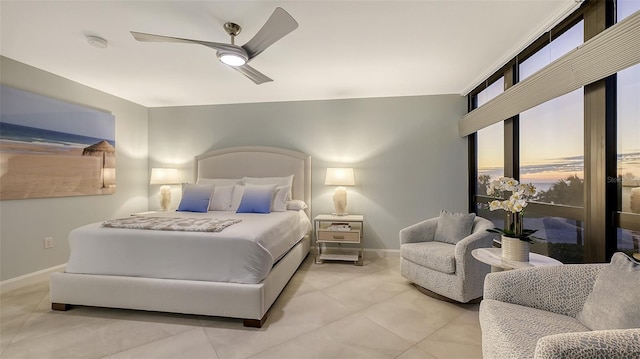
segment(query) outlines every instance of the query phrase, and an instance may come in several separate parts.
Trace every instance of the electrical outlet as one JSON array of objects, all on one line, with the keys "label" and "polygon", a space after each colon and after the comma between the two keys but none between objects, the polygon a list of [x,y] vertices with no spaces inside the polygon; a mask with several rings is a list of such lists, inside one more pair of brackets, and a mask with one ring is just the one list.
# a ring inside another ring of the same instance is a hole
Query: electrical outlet
[{"label": "electrical outlet", "polygon": [[47,249],[53,248],[54,244],[54,240],[53,237],[48,237],[44,238],[44,248]]}]

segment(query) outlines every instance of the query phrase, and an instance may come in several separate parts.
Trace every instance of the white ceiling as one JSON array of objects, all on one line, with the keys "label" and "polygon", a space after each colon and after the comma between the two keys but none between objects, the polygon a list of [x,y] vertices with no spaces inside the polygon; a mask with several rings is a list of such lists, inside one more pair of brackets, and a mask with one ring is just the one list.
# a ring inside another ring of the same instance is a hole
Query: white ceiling
[{"label": "white ceiling", "polygon": [[[0,5],[0,54],[7,57],[148,107],[374,97],[444,94],[465,94],[534,39],[580,4],[574,0],[422,1],[71,1],[2,1]],[[230,20],[244,27],[235,43],[244,44],[256,33],[277,6],[284,8],[298,21],[299,27],[253,60],[251,65],[275,81],[257,86],[242,75],[218,62],[215,51],[200,45],[168,43],[144,43],[135,41],[128,31],[135,31],[217,42],[230,42],[221,25]],[[93,47],[86,42],[86,35],[97,35],[110,41],[106,50]]]}]

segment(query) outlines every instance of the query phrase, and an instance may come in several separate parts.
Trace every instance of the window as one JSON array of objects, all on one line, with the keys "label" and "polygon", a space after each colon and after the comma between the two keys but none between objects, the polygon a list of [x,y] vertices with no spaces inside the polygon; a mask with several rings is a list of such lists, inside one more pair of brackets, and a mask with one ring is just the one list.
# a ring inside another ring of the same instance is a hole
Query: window
[{"label": "window", "polygon": [[583,90],[580,89],[550,101],[520,114],[520,178],[521,182],[534,184],[537,190],[535,201],[556,204],[582,206],[583,202],[584,163],[583,159],[584,149],[584,119]]},{"label": "window", "polygon": [[[583,90],[579,89],[535,107],[520,114],[520,181],[527,183],[533,183],[538,191],[536,200],[547,203],[579,206],[583,206],[584,141],[583,137],[584,119]],[[519,69],[521,80],[537,71],[578,46],[583,42],[583,21],[580,21],[539,51],[520,64]]]},{"label": "window", "polygon": [[[477,176],[477,195],[486,195],[486,187],[490,180],[498,178],[504,175],[504,127],[502,121],[483,129],[477,132],[478,173]],[[477,95],[477,103],[479,107],[498,95],[503,92],[504,82],[504,78],[502,77]]]},{"label": "window", "polygon": [[[486,196],[486,190],[487,186],[491,180],[496,179],[504,175],[504,126],[503,122],[498,122],[477,132],[476,134],[477,148],[477,164],[476,187],[476,194],[480,196]],[[478,108],[504,91],[504,77],[501,77],[475,96]],[[504,225],[504,213],[498,213],[498,211],[489,212],[486,199],[476,202],[476,214],[490,220],[498,227]]]},{"label": "window", "polygon": [[490,181],[498,178],[504,176],[504,124],[500,122],[483,129],[477,132],[478,154],[478,175],[477,182],[478,186],[477,191],[477,195],[486,195],[486,188]]},{"label": "window", "polygon": [[[640,223],[640,100],[640,64],[618,72],[617,77],[616,105],[617,113],[617,140],[616,157],[617,179],[608,179],[617,183],[618,199],[618,211],[635,223]],[[640,231],[627,228],[622,224],[617,229],[617,237],[616,250],[629,253],[634,252],[640,252]],[[640,9],[640,1],[634,0],[617,0],[617,21],[621,20]]]},{"label": "window", "polygon": [[[479,215],[489,218],[499,225],[499,219],[486,209],[487,197],[482,195],[480,183],[494,176],[511,173],[522,182],[535,184],[539,192],[537,197],[526,209],[525,228],[537,229],[535,235],[547,240],[532,246],[532,251],[553,257],[565,263],[598,262],[608,261],[614,251],[640,252],[640,100],[640,63],[613,76],[585,86],[588,90],[579,89],[522,112],[512,120],[499,123],[495,129],[488,127],[477,132],[470,143],[477,152],[472,153],[470,168],[475,169],[476,186],[471,185],[471,206]],[[590,1],[582,2],[576,10],[508,62],[488,79],[514,74],[514,82],[523,81],[554,61],[583,44],[585,32],[591,37],[640,10],[640,0],[616,0],[603,2]],[[584,154],[589,152],[593,161],[605,162],[584,163]],[[503,150],[502,156],[491,154],[492,149]],[[589,135],[585,136],[585,121],[589,121]],[[470,104],[476,99],[477,91],[470,94]],[[591,204],[588,212],[585,207],[585,202]],[[589,181],[585,182],[585,173],[589,173]],[[498,138],[504,138],[504,142],[494,142]]]},{"label": "window", "polygon": [[640,2],[637,0],[617,0],[616,4],[617,8],[617,20],[618,22],[629,16],[640,9]]},{"label": "window", "polygon": [[538,241],[531,245],[531,251],[537,253],[555,258],[566,264],[573,263],[584,263],[584,250],[582,221],[563,217],[547,216],[528,212],[524,219],[524,227],[538,231],[533,235],[544,240]]},{"label": "window", "polygon": [[[567,206],[580,207],[584,206],[583,119],[583,91],[580,89],[520,114],[520,181],[524,183],[533,183],[538,191],[533,200],[546,205],[533,203],[528,207],[524,227],[537,230],[535,236],[544,239],[543,243],[532,246],[531,250],[557,259],[565,263],[582,263],[584,259],[584,245],[581,207],[578,213]],[[560,213],[555,216],[550,213]]]},{"label": "window", "polygon": [[569,29],[557,38],[552,41],[546,46],[521,63],[519,67],[519,81],[522,81],[537,71],[559,58],[583,43],[583,32],[584,22],[581,21]]},{"label": "window", "polygon": [[504,84],[504,77],[500,77],[500,78],[488,86],[484,90],[477,94],[477,108],[483,105],[503,92]]},{"label": "window", "polygon": [[640,65],[636,65],[618,73],[617,79],[617,171],[620,196],[619,210],[623,212],[640,213],[640,96]]},{"label": "window", "polygon": [[[582,88],[520,113],[519,117],[520,173],[520,182],[534,184],[537,191],[534,201],[556,205],[583,206],[584,180],[584,98]],[[547,206],[538,206],[535,211],[528,210],[525,219],[525,227],[538,230],[535,235],[545,241],[532,247],[532,251],[553,257],[565,263],[581,263],[584,259],[582,221],[550,214],[551,208]],[[519,65],[519,72],[522,80],[557,59],[583,42],[583,22],[582,20]]]}]

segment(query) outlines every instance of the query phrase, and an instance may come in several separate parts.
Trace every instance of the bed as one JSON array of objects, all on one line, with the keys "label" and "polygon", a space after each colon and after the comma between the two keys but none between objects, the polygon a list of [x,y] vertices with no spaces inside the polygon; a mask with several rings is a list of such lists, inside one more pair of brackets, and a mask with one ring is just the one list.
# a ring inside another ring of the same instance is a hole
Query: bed
[{"label": "bed", "polygon": [[[302,201],[309,207],[264,215],[235,213],[235,211],[198,213],[165,213],[151,215],[155,217],[164,216],[198,218],[210,217],[239,221],[217,233],[205,232],[189,232],[112,228],[104,228],[101,221],[73,230],[70,235],[71,254],[65,272],[53,273],[50,280],[52,310],[68,310],[74,305],[105,307],[241,318],[245,326],[260,327],[265,323],[268,311],[310,250],[311,163],[308,155],[295,151],[270,147],[234,147],[205,153],[195,157],[195,177],[199,182],[208,179],[231,179],[293,176],[291,199]],[[279,242],[266,242],[258,232],[248,240],[242,239],[247,229],[266,225],[271,236],[284,239]],[[208,248],[214,242],[226,243],[226,247],[235,247],[235,253],[249,253],[244,257],[220,254],[217,248]]]}]

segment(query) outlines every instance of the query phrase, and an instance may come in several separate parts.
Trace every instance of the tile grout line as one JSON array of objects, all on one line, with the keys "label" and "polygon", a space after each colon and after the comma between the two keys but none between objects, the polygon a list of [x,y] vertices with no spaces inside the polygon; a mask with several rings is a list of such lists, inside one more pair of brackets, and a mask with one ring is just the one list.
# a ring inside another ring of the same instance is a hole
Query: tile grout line
[{"label": "tile grout line", "polygon": [[[281,343],[276,344],[265,349],[259,352],[253,354],[245,359],[250,359],[255,356],[263,353],[267,351],[290,342],[304,335],[314,332],[343,319],[344,318],[337,318],[321,326],[314,328],[302,333],[300,333],[294,337],[290,338],[285,341]],[[330,296],[323,291],[327,289],[343,283],[343,282],[336,284],[320,289],[312,286],[314,290],[305,294],[309,294],[315,292],[320,292],[324,295],[334,300],[349,310],[352,310],[352,308],[350,308],[345,304],[338,300]],[[353,309],[353,311],[350,315],[358,314],[367,320],[373,323],[370,319],[360,313],[364,309],[357,310]],[[374,272],[361,275],[350,280],[354,280],[363,276],[380,272],[389,268],[384,268],[386,269],[381,269]],[[401,338],[396,334],[391,332],[377,323],[375,324],[383,328],[387,331],[401,339],[406,341],[406,339]],[[385,299],[386,301],[392,297]]]},{"label": "tile grout line", "polygon": [[[10,341],[2,351],[0,351],[0,356],[12,345],[15,339],[18,335],[20,333],[21,333],[26,324],[32,317],[37,310],[45,299],[48,297],[50,291],[47,287],[47,290],[44,292],[42,297],[38,303],[33,310],[30,311],[27,317],[16,331],[16,332],[13,336]],[[10,290],[9,292],[6,293],[10,293]]]}]

